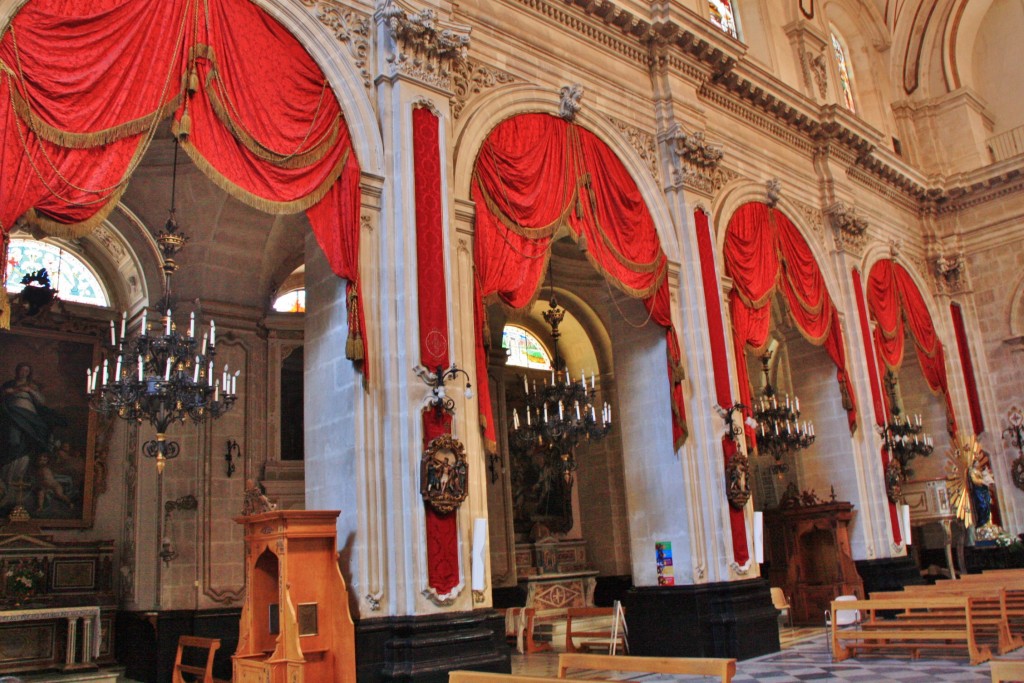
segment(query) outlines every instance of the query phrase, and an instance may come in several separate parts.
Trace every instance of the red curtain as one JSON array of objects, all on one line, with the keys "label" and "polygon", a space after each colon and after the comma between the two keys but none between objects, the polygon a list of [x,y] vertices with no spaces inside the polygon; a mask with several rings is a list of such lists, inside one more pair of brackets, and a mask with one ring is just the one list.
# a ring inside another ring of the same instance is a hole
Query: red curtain
[{"label": "red curtain", "polygon": [[[733,404],[727,353],[727,345],[719,289],[719,280],[716,270],[712,235],[707,214],[699,210],[694,213],[708,327],[711,348],[717,401],[720,406],[729,406]],[[743,510],[738,510],[730,505],[729,510],[733,552],[736,562],[741,565],[749,561],[749,554]],[[722,438],[724,466],[738,450],[735,441],[725,434]]]},{"label": "red curtain", "polygon": [[970,350],[962,308],[959,303],[951,303],[950,308],[965,385],[968,398],[972,425],[975,434],[980,436],[985,430],[984,422]]},{"label": "red curtain", "polygon": [[[805,338],[812,344],[823,346],[837,368],[837,378],[851,431],[856,430],[856,405],[848,371],[838,312],[825,286],[824,279],[809,247],[799,231],[784,214],[761,203],[749,203],[739,207],[730,220],[725,238],[724,255],[726,272],[735,282],[729,300],[733,329],[733,337],[740,391],[740,403],[751,406],[751,388],[747,378],[746,346],[761,350],[767,344],[771,318],[771,300],[774,293],[780,290],[787,303],[791,317]],[[748,435],[753,439],[754,431],[748,428]]]},{"label": "red curtain", "polygon": [[913,338],[918,359],[922,372],[931,390],[942,395],[946,403],[949,434],[955,435],[957,427],[955,415],[949,391],[943,346],[938,337],[921,293],[903,266],[887,258],[876,263],[870,271],[867,286],[867,299],[869,312],[876,325],[874,333],[875,347],[885,366],[878,369],[881,377],[885,370],[898,371],[903,361],[905,341],[905,328],[909,329]]},{"label": "red curtain", "polygon": [[584,250],[590,263],[625,293],[644,300],[654,320],[668,329],[668,370],[671,384],[674,440],[677,449],[686,437],[685,411],[682,399],[680,353],[670,319],[668,292],[664,282],[668,264],[656,234],[653,221],[632,178],[611,150],[591,132],[547,114],[523,114],[502,122],[490,133],[477,158],[471,189],[476,208],[475,264],[476,268],[477,380],[480,384],[481,423],[488,448],[495,448],[496,436],[487,383],[485,300],[496,299],[516,309],[531,304],[544,274],[551,237],[564,225]]},{"label": "red curtain", "polygon": [[7,232],[22,215],[51,234],[73,237],[85,234],[109,215],[150,143],[160,120],[173,111],[173,128],[196,165],[231,196],[259,209],[276,214],[305,211],[334,272],[349,281],[350,337],[346,350],[351,358],[362,359],[362,317],[358,303],[359,168],[339,105],[319,68],[292,35],[255,5],[244,0],[167,0],[159,3],[146,0],[34,0],[21,9],[0,41],[0,145],[0,231]]}]

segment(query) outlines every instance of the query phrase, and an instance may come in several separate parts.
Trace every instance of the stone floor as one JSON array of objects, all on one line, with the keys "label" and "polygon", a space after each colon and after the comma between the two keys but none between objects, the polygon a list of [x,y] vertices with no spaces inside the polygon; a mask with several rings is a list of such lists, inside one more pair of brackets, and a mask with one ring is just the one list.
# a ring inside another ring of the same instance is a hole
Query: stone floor
[{"label": "stone floor", "polygon": [[[856,681],[866,683],[911,683],[986,682],[991,680],[989,663],[973,666],[963,658],[923,659],[915,660],[879,657],[857,657],[833,664],[823,628],[805,629],[780,629],[781,652],[739,662],[733,683],[797,683],[807,681]],[[513,654],[512,671],[517,674],[552,676],[557,675],[557,653],[546,652],[529,655]],[[707,680],[703,677],[676,677],[649,674],[625,676],[620,680],[640,681],[644,683]],[[1024,660],[1024,647],[999,658],[1004,659]]]}]

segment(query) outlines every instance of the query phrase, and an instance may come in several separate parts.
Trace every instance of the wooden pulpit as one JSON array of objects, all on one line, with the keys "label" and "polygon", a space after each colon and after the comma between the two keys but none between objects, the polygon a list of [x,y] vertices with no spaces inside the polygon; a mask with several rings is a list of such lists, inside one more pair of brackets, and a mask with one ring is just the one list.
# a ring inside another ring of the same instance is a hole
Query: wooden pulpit
[{"label": "wooden pulpit", "polygon": [[347,589],[337,563],[336,528],[337,511],[276,510],[235,519],[245,527],[247,591],[241,617],[238,648],[233,658],[233,682],[244,683],[356,683],[353,621],[350,616]]}]

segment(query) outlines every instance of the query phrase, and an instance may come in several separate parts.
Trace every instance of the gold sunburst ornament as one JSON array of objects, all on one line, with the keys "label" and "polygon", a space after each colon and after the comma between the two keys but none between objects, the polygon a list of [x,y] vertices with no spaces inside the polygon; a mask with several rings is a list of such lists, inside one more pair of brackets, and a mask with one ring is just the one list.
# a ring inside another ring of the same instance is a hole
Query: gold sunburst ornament
[{"label": "gold sunburst ornament", "polygon": [[999,535],[1000,529],[991,522],[991,494],[988,487],[994,482],[988,456],[972,434],[968,436],[958,436],[947,456],[947,479],[946,483],[950,502],[956,515],[967,529],[976,528],[977,538],[982,540]]}]

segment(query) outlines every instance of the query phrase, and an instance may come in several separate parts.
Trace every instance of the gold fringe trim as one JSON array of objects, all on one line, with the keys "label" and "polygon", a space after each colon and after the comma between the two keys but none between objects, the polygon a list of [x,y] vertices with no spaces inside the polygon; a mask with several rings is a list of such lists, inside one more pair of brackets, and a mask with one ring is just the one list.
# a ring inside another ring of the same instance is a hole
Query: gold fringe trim
[{"label": "gold fringe trim", "polygon": [[[283,202],[269,200],[254,194],[240,187],[227,178],[215,168],[205,158],[187,139],[183,139],[180,144],[193,162],[212,182],[236,199],[252,207],[273,215],[282,215],[298,213],[307,209],[319,202],[342,175],[352,149],[347,150],[322,183],[311,193],[299,199]],[[176,121],[172,126],[172,132],[177,136],[179,132]]]},{"label": "gold fringe trim", "polygon": [[0,286],[0,329],[9,331],[11,323],[10,301],[5,287]]},{"label": "gold fringe trim", "polygon": [[645,299],[653,295],[659,289],[667,274],[667,268],[663,268],[650,287],[643,289],[635,289],[624,284],[606,270],[588,250],[585,254],[588,261],[605,279],[618,289],[629,296],[635,298]]},{"label": "gold fringe trim", "polygon": [[567,225],[567,220],[574,204],[570,200],[556,219],[547,225],[536,228],[524,228],[510,218],[498,207],[474,170],[473,178],[483,196],[488,210],[510,231],[524,238],[533,239],[552,236],[562,225]]},{"label": "gold fringe trim", "polygon": [[[180,105],[182,101],[181,92],[177,93],[173,98],[153,112],[110,128],[87,133],[82,133],[58,129],[39,118],[32,110],[28,103],[22,96],[13,83],[9,83],[13,105],[18,116],[28,129],[45,141],[70,149],[86,149],[106,145],[121,139],[146,132]],[[3,71],[10,73],[6,65],[0,65]]]},{"label": "gold fringe trim", "polygon": [[110,196],[110,198],[97,212],[87,219],[81,222],[68,224],[55,221],[39,214],[35,210],[30,208],[24,215],[25,220],[28,224],[36,227],[49,236],[65,239],[78,239],[89,234],[107,219],[119,202],[121,197],[127,188],[127,183]]},{"label": "gold fringe trim", "polygon": [[220,121],[231,131],[232,135],[254,155],[279,167],[292,169],[306,167],[322,159],[332,149],[339,136],[341,116],[337,116],[325,138],[307,151],[297,154],[283,154],[270,149],[255,139],[233,119],[213,86],[212,81],[220,81],[214,69],[209,73],[205,89],[214,112]]}]

